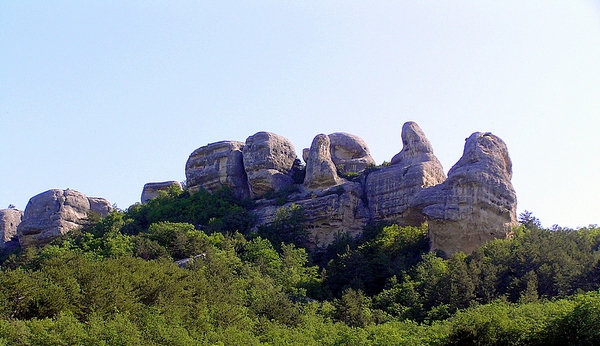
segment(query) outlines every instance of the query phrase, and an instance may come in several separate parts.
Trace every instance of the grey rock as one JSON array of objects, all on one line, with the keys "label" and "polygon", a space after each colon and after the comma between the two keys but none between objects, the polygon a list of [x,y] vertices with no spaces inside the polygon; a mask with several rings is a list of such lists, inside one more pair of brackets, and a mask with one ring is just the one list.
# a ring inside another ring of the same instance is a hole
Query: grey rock
[{"label": "grey rock", "polygon": [[109,201],[103,198],[97,197],[88,197],[88,200],[90,204],[90,211],[94,212],[98,214],[102,217],[106,217],[109,213],[113,211],[113,208]]},{"label": "grey rock", "polygon": [[225,186],[232,188],[237,196],[243,198],[250,196],[248,182],[244,166],[242,153],[245,143],[237,141],[222,141],[220,142],[212,143],[197,149],[188,158],[185,169],[187,187],[191,193],[195,193],[202,189],[212,193]]},{"label": "grey rock", "polygon": [[511,183],[512,173],[512,163],[505,143],[498,137],[489,133],[475,132],[466,141],[463,155],[448,173],[448,179],[442,184],[428,188],[418,193],[413,200],[413,207],[421,211],[428,220],[431,251],[441,250],[448,256],[456,252],[463,252],[468,254],[488,241],[498,238],[506,238],[512,236],[512,227],[517,226],[516,213],[517,200],[515,191]]},{"label": "grey rock", "polygon": [[[64,234],[83,225],[91,208],[90,199],[80,192],[73,190],[68,190],[52,189],[35,196],[30,199],[25,210],[22,221],[17,228],[17,233],[21,246],[26,247],[30,246],[43,245]],[[110,203],[101,201],[101,199],[93,199],[93,203],[97,211],[102,215],[104,210],[111,211]]]},{"label": "grey rock", "polygon": [[[179,191],[182,191],[182,185],[177,181],[167,181],[163,182],[151,182],[144,185],[141,197],[141,203],[147,203],[151,200],[159,196],[161,191],[165,192],[174,187],[176,189]],[[94,210],[94,206],[92,204],[92,210]]]},{"label": "grey rock", "polygon": [[359,183],[348,182],[328,189],[310,193],[304,196],[300,196],[296,201],[289,202],[282,206],[271,205],[263,205],[254,210],[258,225],[268,225],[273,223],[280,208],[289,208],[293,204],[299,205],[304,212],[306,228],[309,232],[309,246],[314,248],[330,244],[335,240],[336,236],[345,233],[355,236],[359,235],[369,220],[369,213],[361,198],[362,188]]},{"label": "grey rock", "polygon": [[281,136],[268,132],[259,132],[254,135],[247,138],[246,142],[243,148],[243,164],[248,180],[251,197],[256,198],[264,197],[266,193],[277,191],[288,187],[293,184],[293,180],[289,174],[292,169],[296,155],[294,147],[289,140]]},{"label": "grey rock", "polygon": [[352,172],[359,173],[363,172],[368,165],[375,165],[375,162],[371,155],[367,145],[361,138],[351,134],[340,132],[328,134],[330,141],[330,148],[331,158],[335,166],[338,168],[344,173]]},{"label": "grey rock", "polygon": [[304,182],[304,186],[310,189],[322,189],[341,184],[344,180],[338,176],[336,168],[331,158],[330,147],[330,139],[327,135],[321,134],[314,138],[310,149],[306,165],[306,174]]},{"label": "grey rock", "polygon": [[392,159],[391,165],[369,173],[366,179],[365,190],[370,209],[374,220],[395,222],[401,225],[419,225],[425,221],[425,217],[411,206],[413,196],[424,188],[442,183],[446,178],[441,164],[433,152],[432,146],[419,126],[413,122],[408,122],[403,125],[401,136],[404,148]]},{"label": "grey rock", "polygon": [[9,208],[0,210],[0,247],[17,235],[17,227],[21,222],[23,214],[23,211]]},{"label": "grey rock", "polygon": [[186,258],[179,260],[175,261],[175,263],[179,266],[177,267],[183,268],[187,267],[190,263],[194,263],[192,262],[199,259],[206,259],[206,253],[200,253],[202,254],[198,254],[192,257]]}]

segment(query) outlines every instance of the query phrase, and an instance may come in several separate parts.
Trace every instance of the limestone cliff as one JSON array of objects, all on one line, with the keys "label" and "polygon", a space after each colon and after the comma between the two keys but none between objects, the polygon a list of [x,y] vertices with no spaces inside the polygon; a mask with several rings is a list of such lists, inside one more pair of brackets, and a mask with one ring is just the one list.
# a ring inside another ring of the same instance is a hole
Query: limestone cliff
[{"label": "limestone cliff", "polygon": [[[272,192],[297,190],[288,197],[286,207],[294,202],[304,208],[315,244],[326,244],[332,240],[336,232],[360,233],[364,225],[371,221],[382,221],[404,225],[419,225],[426,221],[429,225],[432,250],[441,250],[449,254],[458,251],[469,252],[491,239],[509,236],[511,227],[515,224],[516,197],[511,184],[511,165],[506,146],[498,137],[488,134],[476,133],[468,139],[463,157],[450,171],[447,179],[428,139],[416,123],[407,121],[402,128],[402,150],[392,158],[389,166],[365,169],[374,163],[366,143],[356,136],[345,133],[322,134],[315,137],[310,148],[303,151],[303,157],[306,162],[305,178],[302,184],[297,181],[293,189],[288,188],[295,183],[290,175],[295,158],[294,146],[285,138],[269,132],[261,132],[249,137],[243,145],[219,144],[218,158],[207,160],[210,145],[197,150],[190,156],[186,170],[191,193],[201,188],[212,191],[221,186],[230,186],[240,195],[248,194],[259,202],[254,212],[260,224],[271,223],[278,207],[272,200],[264,199]],[[339,176],[338,171],[361,173],[351,181]],[[211,163],[189,164],[195,161]],[[198,179],[209,176],[213,178]]]},{"label": "limestone cliff", "polygon": [[245,143],[236,141],[223,141],[212,143],[197,149],[189,156],[185,166],[186,183],[190,192],[194,193],[201,189],[213,192],[224,186],[228,186],[234,189],[239,198],[249,197],[248,181],[244,167],[242,152]]}]

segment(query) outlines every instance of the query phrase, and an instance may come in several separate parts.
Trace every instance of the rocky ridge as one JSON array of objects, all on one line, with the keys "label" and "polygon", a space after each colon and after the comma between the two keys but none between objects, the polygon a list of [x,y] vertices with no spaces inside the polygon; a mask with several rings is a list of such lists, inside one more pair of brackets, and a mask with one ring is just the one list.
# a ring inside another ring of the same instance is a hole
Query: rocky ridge
[{"label": "rocky ridge", "polygon": [[[230,187],[239,198],[255,198],[257,225],[267,225],[275,221],[279,208],[291,208],[294,203],[303,209],[313,248],[331,243],[339,233],[348,233],[356,237],[369,222],[383,222],[418,226],[424,222],[428,223],[432,251],[441,251],[447,255],[460,251],[469,253],[490,239],[511,237],[511,227],[516,225],[516,195],[510,181],[512,177],[512,165],[506,145],[500,138],[489,133],[475,132],[466,141],[463,156],[449,171],[447,179],[428,139],[416,123],[407,121],[401,129],[402,150],[392,158],[390,164],[376,167],[365,142],[356,136],[346,133],[320,134],[315,137],[310,148],[303,150],[304,168],[296,157],[294,146],[284,137],[268,132],[259,132],[247,138],[245,142],[223,141],[209,144],[193,151],[186,162],[185,171],[189,191],[194,194],[202,189],[213,192],[222,187]],[[43,245],[71,230],[81,226],[90,211],[105,215],[113,209],[105,199],[88,197],[74,190],[50,190],[31,198],[24,212],[0,210],[0,220],[5,242],[16,233],[21,246]],[[181,184],[174,181],[145,184],[142,195],[142,204],[157,196],[159,192]]]},{"label": "rocky ridge", "polygon": [[[242,152],[244,167],[252,197],[258,201],[255,211],[259,225],[272,223],[279,208],[287,208],[296,203],[304,209],[314,246],[329,244],[338,232],[346,232],[356,236],[368,222],[377,221],[416,226],[428,222],[432,250],[439,250],[449,255],[457,251],[470,252],[490,239],[510,237],[510,228],[516,225],[516,196],[510,180],[512,175],[510,159],[504,142],[492,134],[474,133],[466,143],[463,156],[450,171],[448,180],[428,138],[416,123],[408,122],[403,125],[401,136],[403,149],[392,158],[389,165],[375,168],[368,147],[362,139],[346,133],[320,134],[315,137],[310,149],[303,149],[303,158],[306,164],[304,181],[294,183],[290,177],[293,158],[293,146],[279,136],[262,132],[248,138]],[[267,192],[287,190],[296,192],[288,193],[284,205],[268,197]],[[350,172],[355,173],[352,179],[343,178]],[[286,162],[277,167],[273,162]]]}]

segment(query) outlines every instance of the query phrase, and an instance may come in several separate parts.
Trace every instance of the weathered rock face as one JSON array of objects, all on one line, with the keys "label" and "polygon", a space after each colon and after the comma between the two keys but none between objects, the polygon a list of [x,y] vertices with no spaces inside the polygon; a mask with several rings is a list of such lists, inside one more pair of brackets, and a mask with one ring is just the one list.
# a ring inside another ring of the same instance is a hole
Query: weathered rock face
[{"label": "weathered rock face", "polygon": [[374,219],[378,221],[389,221],[404,225],[419,225],[426,220],[424,216],[411,207],[411,202],[416,193],[427,187],[442,183],[446,178],[441,164],[433,152],[432,146],[418,125],[413,122],[408,122],[403,125],[401,136],[404,148],[391,160],[391,165],[370,173],[367,177],[365,189],[371,212]]},{"label": "weathered rock face", "polygon": [[331,158],[335,166],[345,173],[354,172],[358,173],[363,172],[368,165],[374,165],[375,162],[371,155],[367,145],[362,139],[354,135],[341,132],[333,133],[328,136],[330,140],[330,148]]},{"label": "weathered rock face", "polygon": [[221,141],[204,146],[194,151],[187,160],[185,171],[187,183],[190,192],[194,193],[202,189],[213,192],[225,186],[232,187],[238,197],[244,198],[249,196],[248,182],[243,161],[242,154],[244,143],[237,141]]},{"label": "weathered rock face", "polygon": [[321,246],[330,244],[334,241],[336,234],[347,233],[353,236],[359,235],[369,220],[369,213],[361,198],[362,188],[359,183],[346,182],[345,184],[321,191],[317,194],[312,193],[308,196],[286,204],[282,206],[271,205],[259,207],[254,211],[257,218],[257,224],[272,224],[279,208],[288,208],[293,204],[300,206],[304,212],[306,227],[310,234],[310,242],[313,247]]},{"label": "weathered rock face", "polygon": [[[141,197],[141,202],[146,203],[160,195],[160,191],[167,191],[172,188],[175,188],[181,191],[182,187],[180,183],[176,181],[167,181],[163,182],[154,182],[148,183],[144,185]],[[91,203],[91,197],[90,200]]]},{"label": "weathered rock face", "polygon": [[258,132],[255,135],[248,137],[242,151],[243,155],[243,164],[248,180],[251,196],[255,198],[263,197],[266,193],[281,190],[293,184],[293,180],[289,175],[294,163],[296,156],[294,147],[289,140],[281,136],[267,132]]},{"label": "weathered rock face", "polygon": [[[406,122],[402,129],[402,150],[392,158],[390,165],[370,172],[364,169],[374,162],[365,143],[358,137],[344,133],[322,134],[315,137],[310,148],[303,151],[306,168],[304,172],[294,167],[295,153],[293,145],[285,138],[269,132],[260,132],[248,138],[245,142],[218,142],[198,149],[190,157],[186,166],[186,175],[191,192],[203,189],[214,191],[223,186],[231,186],[242,197],[249,196],[257,200],[254,212],[259,225],[272,223],[280,206],[275,206],[282,200],[267,199],[269,192],[296,191],[287,195],[287,208],[292,202],[303,208],[314,246],[330,244],[337,233],[346,232],[356,235],[362,232],[363,226],[371,221],[385,221],[405,225],[418,225],[428,220],[432,250],[442,250],[449,255],[457,251],[470,252],[490,239],[507,237],[516,223],[516,197],[511,184],[511,164],[504,142],[491,134],[475,133],[467,141],[462,159],[450,170],[448,180],[429,142],[416,122]],[[340,169],[345,172],[362,172],[353,182],[337,176]],[[297,176],[293,189],[285,190],[295,182],[290,175],[301,172]]]},{"label": "weathered rock face", "polygon": [[308,155],[306,167],[306,174],[304,184],[308,189],[322,189],[341,184],[344,180],[338,176],[336,168],[331,158],[330,149],[330,139],[327,135],[321,134],[315,137],[313,141]]},{"label": "weathered rock face", "polygon": [[448,172],[448,179],[442,184],[428,188],[418,193],[413,200],[413,206],[424,214],[428,220],[431,249],[444,251],[448,256],[456,252],[469,253],[488,241],[498,238],[505,238],[511,236],[511,228],[517,224],[516,215],[516,194],[511,183],[512,173],[512,165],[505,143],[499,138],[489,133],[473,133],[466,141],[463,156]]},{"label": "weathered rock face", "polygon": [[90,210],[93,212],[97,213],[102,217],[104,217],[113,210],[113,208],[109,201],[103,198],[95,197],[88,197],[88,200],[90,204]]},{"label": "weathered rock face", "polygon": [[94,204],[95,211],[100,213],[102,217],[107,215],[103,211],[111,211],[112,209],[109,202],[95,197],[90,204],[90,199],[83,194],[73,190],[66,190],[54,189],[42,193],[31,198],[28,203],[24,213],[23,218],[17,229],[17,233],[20,244],[24,247],[38,245],[44,245],[56,238],[82,225],[84,220],[87,216],[88,212],[92,210],[91,204]]},{"label": "weathered rock face", "polygon": [[2,209],[0,212],[0,246],[9,241],[17,234],[17,227],[21,222],[23,214],[23,211],[15,209]]}]

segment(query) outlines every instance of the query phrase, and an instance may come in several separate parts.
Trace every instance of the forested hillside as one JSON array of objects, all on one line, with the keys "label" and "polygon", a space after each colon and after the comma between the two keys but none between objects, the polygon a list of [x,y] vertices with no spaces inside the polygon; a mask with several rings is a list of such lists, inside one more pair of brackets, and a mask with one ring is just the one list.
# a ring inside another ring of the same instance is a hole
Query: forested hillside
[{"label": "forested hillside", "polygon": [[44,247],[3,252],[0,278],[0,345],[485,345],[594,345],[600,336],[600,229],[596,226],[574,230],[558,228],[542,229],[539,221],[528,212],[521,215],[521,226],[514,229],[514,239],[494,240],[470,254],[457,253],[446,259],[429,251],[426,227],[403,227],[381,224],[368,225],[359,238],[353,238],[340,231],[334,243],[326,247],[306,249],[308,232],[303,226],[303,210],[295,206],[280,209],[273,225],[255,228],[251,212],[252,200],[238,200],[230,190],[223,189],[213,194],[170,191],[146,204],[135,204],[125,211],[114,211],[103,219],[91,214],[84,228],[74,231]]}]

